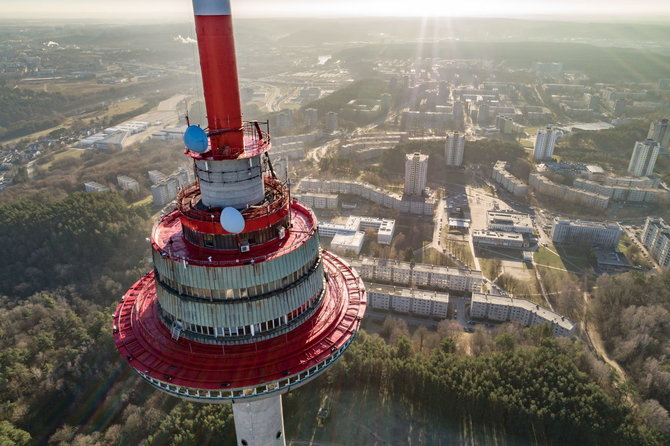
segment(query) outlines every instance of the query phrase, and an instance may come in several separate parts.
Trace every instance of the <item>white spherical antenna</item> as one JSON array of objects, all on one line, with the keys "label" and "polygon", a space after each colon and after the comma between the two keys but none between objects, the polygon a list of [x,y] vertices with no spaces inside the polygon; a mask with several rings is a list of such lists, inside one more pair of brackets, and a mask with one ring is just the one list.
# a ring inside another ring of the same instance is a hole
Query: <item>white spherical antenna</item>
[{"label": "white spherical antenna", "polygon": [[232,207],[225,207],[221,213],[220,222],[224,230],[230,233],[234,234],[238,234],[244,231],[245,225],[245,221],[243,215],[236,209]]}]

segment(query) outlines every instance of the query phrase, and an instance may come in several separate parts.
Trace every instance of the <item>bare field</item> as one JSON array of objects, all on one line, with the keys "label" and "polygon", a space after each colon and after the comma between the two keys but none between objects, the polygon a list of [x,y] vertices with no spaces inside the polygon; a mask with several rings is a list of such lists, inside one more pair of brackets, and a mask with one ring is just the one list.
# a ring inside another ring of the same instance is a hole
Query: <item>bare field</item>
[{"label": "bare field", "polygon": [[[77,82],[71,82],[55,79],[37,79],[33,80],[29,79],[20,81],[18,85],[20,88],[29,90],[53,93],[60,93],[65,95],[78,96],[95,93],[116,88],[116,85],[104,84],[100,84],[94,79]],[[122,86],[127,86],[132,83],[120,84]]]}]

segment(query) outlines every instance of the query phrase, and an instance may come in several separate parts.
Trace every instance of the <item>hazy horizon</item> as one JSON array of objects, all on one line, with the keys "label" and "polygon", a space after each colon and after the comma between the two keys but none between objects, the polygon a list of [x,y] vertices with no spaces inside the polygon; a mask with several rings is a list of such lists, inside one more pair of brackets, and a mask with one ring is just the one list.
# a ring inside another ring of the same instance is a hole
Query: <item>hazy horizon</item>
[{"label": "hazy horizon", "polygon": [[[416,0],[410,3],[397,0],[367,0],[363,1],[343,0],[336,2],[321,0],[286,0],[278,3],[265,0],[232,0],[233,12],[236,18],[304,18],[315,17],[326,18],[421,17],[440,16],[445,17],[508,18],[551,20],[600,21],[637,21],[663,23],[670,23],[670,2],[654,0],[643,0],[633,3],[623,0],[569,0],[537,2],[530,0],[514,0],[503,2],[491,0],[480,0],[468,3],[433,0]],[[0,0],[4,20],[88,20],[107,22],[161,22],[188,21],[192,13],[191,0],[146,0],[139,4],[135,1],[125,0],[91,2],[82,0],[62,0],[56,3],[48,0]]]}]

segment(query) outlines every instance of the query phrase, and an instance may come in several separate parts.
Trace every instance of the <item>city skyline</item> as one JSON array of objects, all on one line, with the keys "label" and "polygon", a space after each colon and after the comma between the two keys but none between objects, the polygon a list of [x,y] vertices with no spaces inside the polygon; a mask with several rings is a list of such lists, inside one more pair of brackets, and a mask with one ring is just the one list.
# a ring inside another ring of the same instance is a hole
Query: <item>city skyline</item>
[{"label": "city skyline", "polygon": [[[410,3],[393,0],[388,1],[372,0],[357,2],[346,0],[335,2],[327,2],[323,0],[288,0],[280,3],[263,0],[249,0],[234,5],[236,16],[241,18],[298,17],[427,17],[435,16],[456,17],[491,17],[524,18],[536,17],[556,19],[615,20],[651,20],[661,22],[670,20],[670,4],[655,0],[646,0],[632,4],[622,0],[607,2],[603,0],[590,0],[586,1],[568,0],[545,2],[535,2],[528,0],[515,0],[503,3],[489,0],[467,3],[430,0],[420,0]],[[64,0],[55,4],[46,0],[27,0],[20,2],[12,0],[1,0],[4,19],[67,19],[71,20],[86,19],[105,21],[126,21],[130,22],[181,21],[191,6],[191,2],[186,0],[168,0],[161,2],[150,0],[138,4],[129,0],[121,0],[114,2],[86,2],[82,0]]]}]

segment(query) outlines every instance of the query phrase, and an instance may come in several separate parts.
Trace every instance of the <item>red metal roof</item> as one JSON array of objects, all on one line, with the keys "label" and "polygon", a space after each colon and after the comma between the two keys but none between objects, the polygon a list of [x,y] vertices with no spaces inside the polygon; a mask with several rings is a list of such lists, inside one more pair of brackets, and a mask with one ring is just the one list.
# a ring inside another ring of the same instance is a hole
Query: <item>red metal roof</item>
[{"label": "red metal roof", "polygon": [[288,230],[285,238],[276,242],[253,248],[250,252],[244,253],[236,251],[218,251],[200,248],[192,245],[185,240],[182,231],[182,225],[179,218],[180,212],[176,210],[164,217],[154,229],[152,236],[152,243],[155,250],[174,260],[211,266],[234,266],[252,262],[256,263],[279,257],[300,247],[311,238],[316,230],[316,220],[312,211],[293,201],[291,205],[291,221],[292,227]]},{"label": "red metal roof", "polygon": [[221,346],[197,343],[183,338],[174,341],[169,330],[161,321],[158,311],[153,272],[138,281],[126,294],[115,315],[114,322],[114,339],[118,350],[132,367],[150,377],[176,385],[199,389],[246,388],[281,379],[306,370],[331,356],[333,352],[343,346],[358,331],[366,306],[366,297],[363,283],[355,271],[339,258],[323,250],[324,266],[328,276],[323,304],[309,320],[285,335],[251,344]]}]

